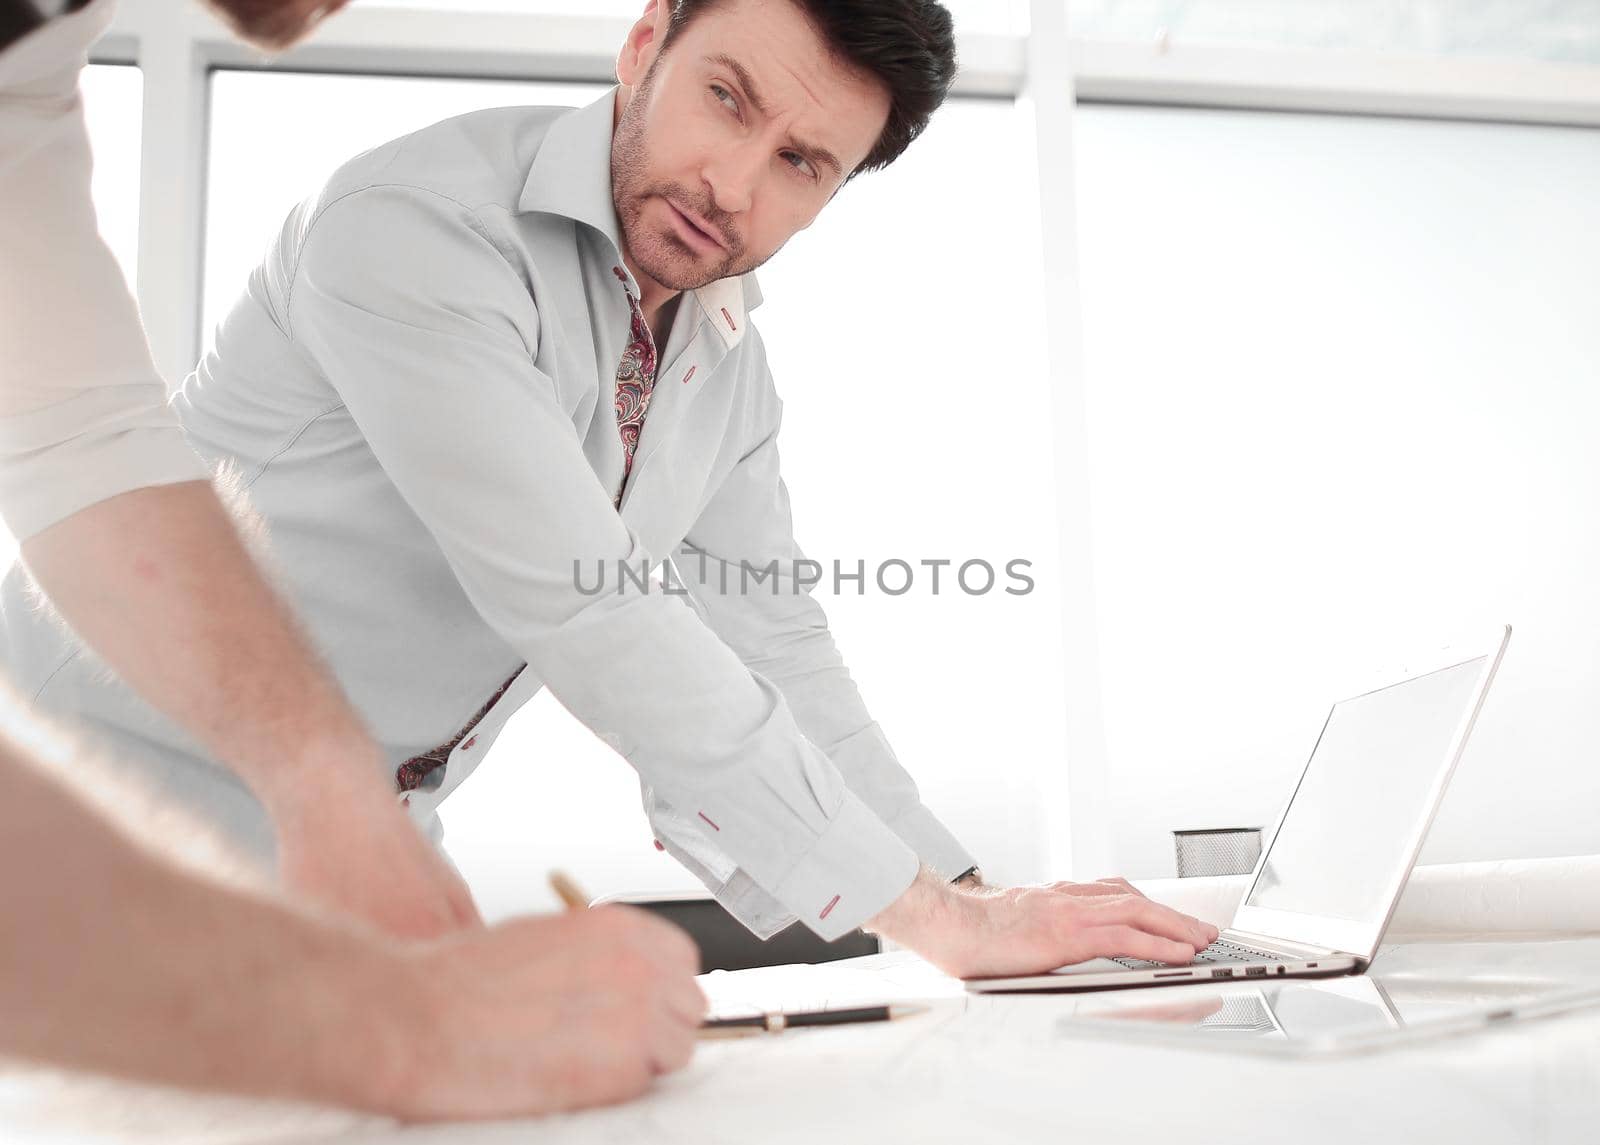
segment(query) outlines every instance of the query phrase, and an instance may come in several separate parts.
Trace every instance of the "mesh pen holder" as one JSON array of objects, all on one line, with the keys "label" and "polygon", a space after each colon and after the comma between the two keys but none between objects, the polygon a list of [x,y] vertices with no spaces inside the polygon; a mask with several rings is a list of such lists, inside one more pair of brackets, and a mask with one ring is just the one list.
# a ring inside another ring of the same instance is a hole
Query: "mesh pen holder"
[{"label": "mesh pen holder", "polygon": [[1176,870],[1178,878],[1247,874],[1253,870],[1260,856],[1262,845],[1262,828],[1222,828],[1173,831],[1176,856]]}]

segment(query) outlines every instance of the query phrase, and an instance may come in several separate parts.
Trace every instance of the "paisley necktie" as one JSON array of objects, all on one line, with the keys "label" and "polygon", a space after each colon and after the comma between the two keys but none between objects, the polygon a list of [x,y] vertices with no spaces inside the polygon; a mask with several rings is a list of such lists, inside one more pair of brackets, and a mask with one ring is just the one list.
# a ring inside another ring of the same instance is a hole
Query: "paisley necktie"
[{"label": "paisley necktie", "polygon": [[[616,372],[614,405],[625,459],[623,480],[614,499],[614,506],[620,510],[622,492],[628,478],[653,389],[656,373],[656,352],[653,338],[638,301],[627,288],[627,279],[621,267],[614,267],[613,271],[622,283],[631,311],[629,339]],[[523,669],[519,667],[452,739],[401,764],[396,773],[397,786],[402,793],[416,790],[430,773],[446,764],[451,754],[502,696]]]},{"label": "paisley necktie", "polygon": [[624,452],[624,474],[613,504],[619,509],[623,490],[628,478],[655,382],[657,359],[653,338],[638,301],[628,289],[626,275],[621,267],[613,267],[614,273],[622,283],[631,309],[630,336],[616,373],[614,404]]}]

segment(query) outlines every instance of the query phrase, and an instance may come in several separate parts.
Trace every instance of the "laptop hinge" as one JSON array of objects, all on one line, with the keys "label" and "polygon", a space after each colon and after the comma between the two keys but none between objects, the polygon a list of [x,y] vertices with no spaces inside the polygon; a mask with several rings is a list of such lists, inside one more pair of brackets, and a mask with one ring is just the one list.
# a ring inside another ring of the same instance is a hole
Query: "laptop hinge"
[{"label": "laptop hinge", "polygon": [[1244,931],[1233,927],[1227,927],[1224,933],[1247,940],[1248,944],[1258,946],[1271,952],[1296,956],[1343,953],[1326,947],[1297,943],[1286,939]]}]

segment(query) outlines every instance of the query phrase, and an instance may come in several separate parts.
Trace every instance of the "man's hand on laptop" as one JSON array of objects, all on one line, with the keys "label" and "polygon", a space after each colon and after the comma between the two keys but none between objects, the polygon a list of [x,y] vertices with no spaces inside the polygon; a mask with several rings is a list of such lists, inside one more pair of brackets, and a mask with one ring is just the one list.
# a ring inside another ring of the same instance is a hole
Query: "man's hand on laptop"
[{"label": "man's hand on laptop", "polygon": [[287,786],[266,804],[277,828],[279,868],[285,891],[296,899],[319,904],[400,938],[428,938],[483,924],[464,880],[418,829],[374,769],[343,767],[324,771],[317,779]]},{"label": "man's hand on laptop", "polygon": [[865,927],[914,950],[948,973],[962,978],[1040,973],[1098,957],[1127,957],[1182,964],[1217,938],[1218,930],[1209,924],[1152,901],[1118,878],[1090,883],[1056,883],[1009,888],[984,886],[956,889],[925,868],[902,897],[868,922]]}]

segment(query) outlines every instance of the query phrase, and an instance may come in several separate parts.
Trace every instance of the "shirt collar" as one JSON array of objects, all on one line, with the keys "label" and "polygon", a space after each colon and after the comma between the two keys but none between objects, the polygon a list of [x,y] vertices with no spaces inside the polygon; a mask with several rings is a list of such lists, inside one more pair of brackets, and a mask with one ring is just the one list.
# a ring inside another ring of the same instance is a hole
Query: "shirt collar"
[{"label": "shirt collar", "polygon": [[[588,105],[564,113],[552,122],[533,161],[517,208],[523,212],[548,212],[588,225],[603,234],[619,252],[621,248],[621,230],[612,195],[610,164],[613,114],[616,86]],[[763,299],[753,272],[718,280],[692,292],[729,352],[742,341],[749,314]]]}]

